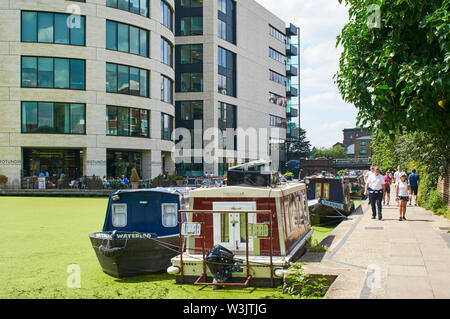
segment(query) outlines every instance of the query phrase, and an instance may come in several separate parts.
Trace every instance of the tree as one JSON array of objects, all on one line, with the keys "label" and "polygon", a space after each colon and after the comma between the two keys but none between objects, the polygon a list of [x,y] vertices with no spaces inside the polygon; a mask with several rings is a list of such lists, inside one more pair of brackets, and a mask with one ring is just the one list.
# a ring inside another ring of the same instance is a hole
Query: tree
[{"label": "tree", "polygon": [[311,145],[309,141],[306,140],[306,131],[303,129],[299,128],[299,138],[292,141],[286,141],[287,160],[297,160],[302,157],[308,157],[311,151],[310,148]]},{"label": "tree", "polygon": [[346,149],[339,145],[337,145],[331,148],[322,148],[316,149],[311,153],[311,157],[314,158],[325,157],[329,159],[338,159],[347,158]]},{"label": "tree", "polygon": [[[337,41],[337,45],[343,45],[343,52],[340,59],[340,68],[334,77],[344,100],[355,105],[358,110],[357,124],[364,126],[368,124],[372,129],[378,129],[389,135],[391,139],[405,132],[423,132],[431,136],[439,145],[443,141],[448,143],[450,136],[450,103],[449,99],[450,87],[449,65],[450,59],[450,29],[449,18],[450,0],[411,1],[407,0],[337,0],[348,5],[350,22],[344,27]],[[368,7],[372,4],[379,4],[381,15],[381,27],[372,29],[368,24],[373,13]]]}]

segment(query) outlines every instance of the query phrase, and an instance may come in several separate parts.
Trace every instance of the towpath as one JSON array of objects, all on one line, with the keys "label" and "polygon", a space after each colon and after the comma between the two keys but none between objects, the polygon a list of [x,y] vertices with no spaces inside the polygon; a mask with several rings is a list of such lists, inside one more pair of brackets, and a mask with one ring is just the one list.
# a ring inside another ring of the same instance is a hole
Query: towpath
[{"label": "towpath", "polygon": [[360,298],[364,299],[373,298],[450,298],[450,220],[435,215],[420,207],[407,206],[406,221],[399,221],[397,204],[392,201],[390,206],[383,206],[383,220],[372,220],[370,208],[366,200],[358,211],[340,224],[322,243],[330,245],[327,253],[313,253],[309,252],[302,257],[301,261],[306,262],[305,269],[306,273],[336,275],[337,278],[328,291],[325,298]]}]

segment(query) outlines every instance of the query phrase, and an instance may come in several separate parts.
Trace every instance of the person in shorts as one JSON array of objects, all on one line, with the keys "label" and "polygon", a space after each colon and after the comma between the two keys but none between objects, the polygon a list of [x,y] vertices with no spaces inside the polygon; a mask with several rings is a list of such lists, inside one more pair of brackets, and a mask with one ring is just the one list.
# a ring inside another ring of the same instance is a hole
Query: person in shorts
[{"label": "person in shorts", "polygon": [[406,173],[402,173],[404,174],[400,174],[400,178],[399,182],[395,184],[396,190],[396,201],[398,201],[399,205],[399,221],[406,220],[406,208],[409,198],[409,194],[411,191],[411,189],[408,183]]},{"label": "person in shorts", "polygon": [[417,199],[418,189],[420,178],[418,174],[416,174],[416,169],[413,169],[412,172],[413,173],[409,175],[408,180],[409,186],[410,184],[411,193],[409,203],[410,201],[410,205],[412,205],[412,201],[413,197],[414,199],[415,206],[417,206]]},{"label": "person in shorts", "polygon": [[385,176],[384,175],[385,186],[385,190],[383,198],[383,205],[388,205],[389,207],[390,199],[390,187],[392,180],[392,178],[389,170],[387,170]]}]

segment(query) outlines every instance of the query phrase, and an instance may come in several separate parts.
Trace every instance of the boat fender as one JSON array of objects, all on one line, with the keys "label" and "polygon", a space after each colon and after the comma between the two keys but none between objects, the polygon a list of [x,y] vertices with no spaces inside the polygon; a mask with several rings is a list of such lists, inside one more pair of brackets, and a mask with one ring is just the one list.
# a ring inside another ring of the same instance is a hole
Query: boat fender
[{"label": "boat fender", "polygon": [[99,252],[105,256],[108,257],[119,257],[123,252],[125,247],[109,247],[102,245],[100,245],[99,248]]},{"label": "boat fender", "polygon": [[180,268],[177,266],[170,266],[169,268],[168,266],[167,273],[171,275],[176,275],[180,273]]},{"label": "boat fender", "polygon": [[274,272],[275,276],[280,278],[283,277],[284,277],[284,275],[286,272],[286,270],[278,268],[274,270]]}]

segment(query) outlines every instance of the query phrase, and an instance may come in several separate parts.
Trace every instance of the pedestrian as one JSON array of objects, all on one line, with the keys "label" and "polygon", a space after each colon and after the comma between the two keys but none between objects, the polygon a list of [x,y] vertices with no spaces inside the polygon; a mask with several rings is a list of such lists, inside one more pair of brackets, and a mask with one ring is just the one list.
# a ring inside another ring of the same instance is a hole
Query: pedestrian
[{"label": "pedestrian", "polygon": [[409,202],[411,206],[412,204],[412,200],[414,197],[414,202],[416,207],[417,205],[417,199],[418,189],[420,178],[418,174],[416,174],[416,169],[413,169],[411,174],[408,177],[408,183],[410,186],[410,195]]},{"label": "pedestrian", "polygon": [[369,200],[372,210],[372,219],[376,219],[377,213],[377,207],[378,209],[378,219],[381,220],[382,218],[382,201],[385,190],[385,182],[384,177],[380,174],[380,170],[378,166],[374,168],[374,173],[370,175],[365,186],[365,196],[369,195]]},{"label": "pedestrian", "polygon": [[383,196],[383,205],[388,205],[389,207],[390,199],[390,185],[392,181],[392,178],[389,170],[387,170],[385,176],[384,175],[385,187],[385,192]]},{"label": "pedestrian", "polygon": [[398,165],[397,170],[394,174],[394,183],[397,184],[400,180],[400,175],[403,174],[407,174],[402,170],[402,166],[400,165]]},{"label": "pedestrian", "polygon": [[373,174],[374,174],[375,167],[373,164],[370,168],[370,170],[366,172],[364,178],[365,182],[367,182],[368,178]]},{"label": "pedestrian", "polygon": [[411,190],[409,185],[408,185],[406,173],[402,173],[404,174],[401,174],[399,178],[400,178],[399,182],[395,185],[396,187],[396,199],[399,203],[399,221],[406,220],[405,213],[406,215],[406,207],[409,197],[409,193]]}]

